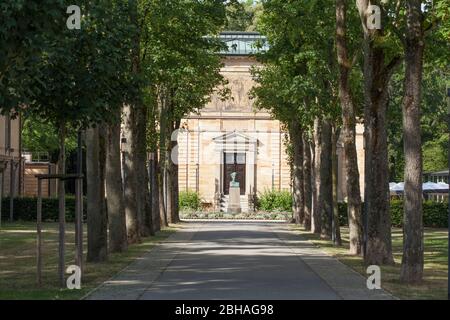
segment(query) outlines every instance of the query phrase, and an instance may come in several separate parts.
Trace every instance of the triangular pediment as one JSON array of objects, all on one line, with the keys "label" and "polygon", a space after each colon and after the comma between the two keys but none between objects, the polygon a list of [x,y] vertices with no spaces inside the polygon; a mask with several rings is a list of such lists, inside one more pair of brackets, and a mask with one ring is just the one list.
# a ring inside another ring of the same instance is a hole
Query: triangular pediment
[{"label": "triangular pediment", "polygon": [[239,143],[239,144],[244,143],[250,144],[258,142],[256,141],[258,140],[254,138],[243,133],[235,131],[231,132],[229,132],[218,136],[214,138],[213,139],[214,142],[222,144],[226,144]]}]

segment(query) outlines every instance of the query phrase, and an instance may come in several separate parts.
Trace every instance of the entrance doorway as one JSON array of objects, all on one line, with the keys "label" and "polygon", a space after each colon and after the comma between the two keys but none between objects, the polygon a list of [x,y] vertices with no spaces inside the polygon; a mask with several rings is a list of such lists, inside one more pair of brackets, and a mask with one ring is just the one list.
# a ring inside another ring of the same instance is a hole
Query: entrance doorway
[{"label": "entrance doorway", "polygon": [[240,195],[245,195],[246,185],[245,186],[246,168],[246,153],[224,153],[224,179],[223,192],[225,195],[229,195],[229,189],[231,180],[232,181],[231,177],[231,173],[235,172],[237,173],[236,178],[236,182],[239,182],[240,190]]}]

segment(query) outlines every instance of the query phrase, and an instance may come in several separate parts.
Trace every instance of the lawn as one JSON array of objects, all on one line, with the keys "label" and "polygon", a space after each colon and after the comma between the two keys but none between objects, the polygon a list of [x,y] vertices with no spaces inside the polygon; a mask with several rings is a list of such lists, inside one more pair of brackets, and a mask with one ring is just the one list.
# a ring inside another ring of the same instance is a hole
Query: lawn
[{"label": "lawn", "polygon": [[[425,228],[424,232],[425,246],[425,252],[424,256],[425,262],[423,282],[417,285],[407,285],[400,282],[399,280],[402,252],[402,247],[403,239],[402,230],[396,227],[392,231],[393,251],[395,262],[395,266],[382,266],[382,287],[400,299],[447,299],[448,239],[447,229],[439,229]],[[321,247],[326,252],[336,257],[342,262],[351,267],[360,273],[366,276],[366,268],[361,257],[349,255],[348,250],[349,245],[348,240],[348,228],[341,228],[343,243],[343,247],[334,247],[330,241],[322,240],[316,235],[310,233],[298,226],[292,224],[292,227],[298,231],[303,238],[311,240],[315,244]]]},{"label": "lawn", "polygon": [[[130,246],[127,252],[111,254],[107,262],[99,263],[86,263],[82,281],[82,290],[59,289],[57,278],[57,244],[58,228],[57,223],[45,223],[43,229],[44,244],[43,249],[43,286],[39,289],[36,284],[36,258],[35,254],[36,246],[36,227],[34,223],[22,222],[24,223],[3,223],[0,232],[0,300],[5,299],[79,299],[91,290],[124,268],[135,259],[142,255],[156,244],[162,241],[177,230],[181,226],[172,226],[159,232],[153,237],[144,239],[142,243]],[[74,263],[74,254],[75,250],[74,239],[74,224],[67,224],[66,245],[66,267]],[[84,250],[86,251],[86,237]]]}]

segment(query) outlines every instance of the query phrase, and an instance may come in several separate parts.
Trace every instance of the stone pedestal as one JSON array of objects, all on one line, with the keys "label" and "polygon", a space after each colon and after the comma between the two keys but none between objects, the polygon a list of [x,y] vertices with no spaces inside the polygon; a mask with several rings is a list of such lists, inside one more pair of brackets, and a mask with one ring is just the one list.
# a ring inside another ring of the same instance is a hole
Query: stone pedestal
[{"label": "stone pedestal", "polygon": [[241,213],[240,196],[240,187],[230,186],[229,193],[229,197],[227,213],[231,213],[235,214],[237,213]]}]

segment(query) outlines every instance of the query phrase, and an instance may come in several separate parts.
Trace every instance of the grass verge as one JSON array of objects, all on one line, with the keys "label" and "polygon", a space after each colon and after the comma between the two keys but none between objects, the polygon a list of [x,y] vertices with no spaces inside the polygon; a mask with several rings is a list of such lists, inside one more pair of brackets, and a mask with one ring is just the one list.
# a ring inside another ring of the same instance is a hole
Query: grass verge
[{"label": "grass verge", "polygon": [[[447,229],[441,229],[425,228],[424,233],[424,277],[422,283],[415,285],[404,284],[399,281],[403,243],[403,238],[402,229],[397,228],[393,228],[392,233],[392,237],[393,253],[395,261],[395,266],[381,266],[382,274],[381,282],[384,289],[390,292],[395,296],[401,299],[447,299],[448,241],[448,236]],[[341,229],[343,244],[341,247],[335,247],[329,240],[323,240],[317,235],[306,231],[301,227],[297,225],[292,225],[292,228],[299,232],[302,237],[313,242],[327,253],[333,256],[363,275],[367,276],[366,271],[366,267],[363,261],[362,257],[348,254],[349,242],[348,228],[344,227]]]},{"label": "grass verge", "polygon": [[[58,287],[57,273],[58,223],[45,223],[43,227],[43,236],[44,240],[43,251],[43,286],[39,288],[36,284],[36,230],[35,223],[23,222],[21,223],[3,223],[0,232],[0,300],[19,299],[30,299],[34,300],[55,299],[79,299],[94,288],[120,271],[137,258],[165,239],[182,226],[174,225],[157,233],[154,237],[144,238],[142,243],[129,246],[127,252],[110,254],[107,262],[97,263],[85,263],[85,268],[82,280],[82,290],[76,290],[62,289]],[[74,224],[67,224],[66,235],[66,267],[74,263],[75,248],[74,239]],[[87,243],[86,237],[84,243]]]}]

